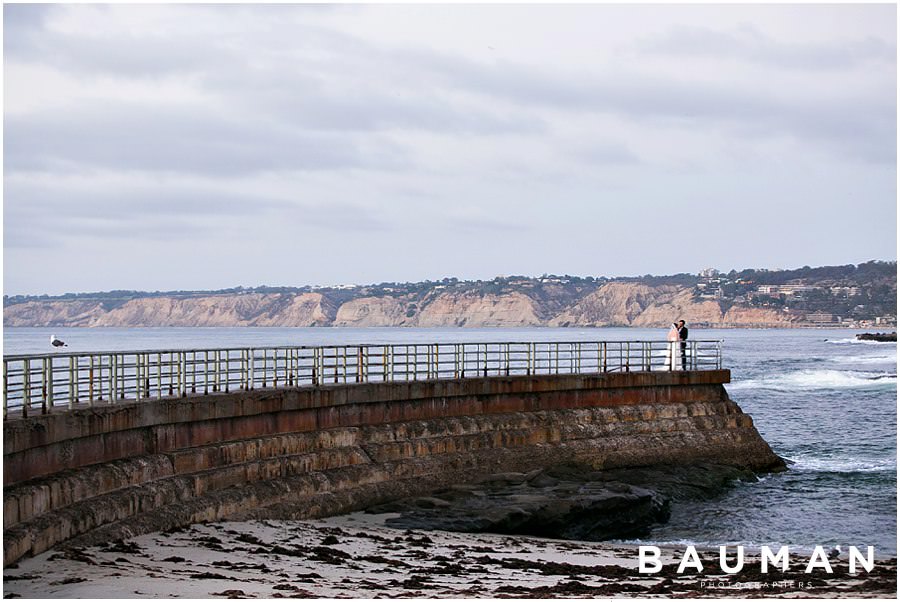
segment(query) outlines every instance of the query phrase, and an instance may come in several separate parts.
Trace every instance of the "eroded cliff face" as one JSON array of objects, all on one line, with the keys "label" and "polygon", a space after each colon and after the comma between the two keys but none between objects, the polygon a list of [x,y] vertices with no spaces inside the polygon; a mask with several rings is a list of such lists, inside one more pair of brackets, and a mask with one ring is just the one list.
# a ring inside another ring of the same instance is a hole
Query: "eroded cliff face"
[{"label": "eroded cliff face", "polygon": [[521,293],[514,293],[506,295],[481,295],[474,293],[460,295],[446,293],[438,296],[420,310],[416,317],[415,325],[423,327],[456,326],[500,327],[507,326],[535,326],[543,324],[538,317],[534,300]]},{"label": "eroded cliff face", "polygon": [[[553,319],[550,326],[627,326],[635,324],[647,310],[658,304],[669,302],[679,288],[670,286],[651,287],[643,284],[611,283],[605,285]],[[659,324],[663,325],[672,321],[673,317],[666,317]],[[678,314],[666,314],[672,316]]]},{"label": "eroded cliff face", "polygon": [[635,283],[610,282],[580,299],[567,301],[560,296],[515,292],[503,294],[480,294],[476,292],[435,291],[424,296],[362,297],[342,302],[320,293],[211,295],[186,298],[151,297],[131,300],[116,307],[106,307],[99,301],[33,301],[4,307],[4,326],[105,326],[128,327],[177,326],[317,326],[372,327],[410,326],[425,327],[622,326],[665,327],[676,318],[684,319],[691,325],[716,326],[789,325],[796,319],[784,312],[740,306],[723,309],[716,300],[695,299],[690,289],[671,285],[651,286]]},{"label": "eroded cliff face", "polygon": [[75,327],[94,326],[98,320],[107,313],[99,301],[56,301],[48,302],[30,301],[25,303],[15,305],[4,308],[4,326],[70,326]]},{"label": "eroded cliff face", "polygon": [[4,308],[4,326],[150,327],[157,326],[197,327],[228,326],[329,326],[334,320],[337,308],[318,292],[297,295],[265,294],[221,295],[181,299],[158,297],[131,300],[117,307],[107,309],[99,302],[63,301],[25,303]]},{"label": "eroded cliff face", "polygon": [[[340,327],[368,327],[391,326],[409,326],[411,321],[407,314],[411,308],[411,301],[405,298],[381,297],[365,297],[349,301],[341,305],[337,311],[333,325]],[[412,309],[413,315],[416,309]]]}]

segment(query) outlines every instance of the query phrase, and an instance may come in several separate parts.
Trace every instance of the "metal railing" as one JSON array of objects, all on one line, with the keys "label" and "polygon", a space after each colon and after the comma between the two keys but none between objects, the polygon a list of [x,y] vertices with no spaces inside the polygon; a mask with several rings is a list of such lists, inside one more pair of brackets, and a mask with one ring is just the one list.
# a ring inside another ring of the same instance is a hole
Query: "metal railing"
[{"label": "metal railing", "polygon": [[59,409],[244,390],[352,383],[395,382],[450,378],[552,374],[591,374],[614,372],[721,369],[721,341],[693,340],[685,342],[683,366],[678,356],[680,344],[660,341],[455,343],[271,347],[126,351],[3,356],[3,415],[27,415]]}]

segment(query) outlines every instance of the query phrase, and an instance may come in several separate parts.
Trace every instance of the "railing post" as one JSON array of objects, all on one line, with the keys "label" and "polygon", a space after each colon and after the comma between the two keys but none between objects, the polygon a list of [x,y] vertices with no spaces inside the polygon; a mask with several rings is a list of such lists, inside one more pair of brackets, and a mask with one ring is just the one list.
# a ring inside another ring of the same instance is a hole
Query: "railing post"
[{"label": "railing post", "polygon": [[69,406],[71,409],[78,400],[77,393],[77,385],[76,381],[77,375],[75,368],[75,356],[69,356],[69,376],[68,380],[69,386]]},{"label": "railing post", "polygon": [[505,343],[505,372],[506,376],[510,376],[510,364],[511,360],[510,347],[510,343]]},{"label": "railing post", "polygon": [[125,393],[126,389],[125,384],[125,354],[115,354],[116,362],[115,377],[116,391],[114,396],[110,398],[114,404],[117,399],[125,399]]},{"label": "railing post", "polygon": [[[255,354],[254,349],[251,348],[247,350],[248,364],[248,390],[254,390],[255,370]],[[314,369],[314,376],[315,374],[315,367]],[[315,376],[313,377],[314,381],[315,381]]]},{"label": "railing post", "polygon": [[53,373],[53,358],[51,355],[48,359],[47,388],[47,403],[49,408],[52,409],[54,404]]},{"label": "railing post", "polygon": [[466,362],[466,344],[464,343],[459,344],[460,352],[460,367],[459,374],[458,378],[465,378]]},{"label": "railing post", "polygon": [[89,358],[89,405],[93,407],[94,395],[94,391],[93,387],[94,379],[94,355],[90,355]]},{"label": "railing post", "polygon": [[141,353],[134,353],[135,375],[135,390],[136,400],[140,400],[141,398],[142,375],[141,372]]},{"label": "railing post", "polygon": [[226,393],[230,391],[231,377],[231,362],[232,358],[230,348],[223,351],[224,355],[223,378],[224,381],[223,386]]},{"label": "railing post", "polygon": [[3,416],[4,422],[7,418],[8,410],[8,363],[4,357],[3,364]]},{"label": "railing post", "polygon": [[152,396],[151,391],[151,371],[150,373],[151,355],[148,353],[141,353],[141,362],[143,371],[143,375],[142,379],[143,383],[143,397],[149,400]]},{"label": "railing post", "polygon": [[109,354],[108,359],[108,385],[109,403],[113,405],[116,401],[116,369],[115,354]]},{"label": "railing post", "polygon": [[23,418],[27,418],[30,404],[30,359],[25,359],[23,370]]},{"label": "railing post", "polygon": [[182,350],[179,354],[179,395],[182,397],[186,397],[187,393],[187,365],[186,360],[187,352]]},{"label": "railing post", "polygon": [[333,373],[333,380],[336,385],[339,381],[339,352],[337,347],[332,347],[334,360],[333,367],[334,368]]}]

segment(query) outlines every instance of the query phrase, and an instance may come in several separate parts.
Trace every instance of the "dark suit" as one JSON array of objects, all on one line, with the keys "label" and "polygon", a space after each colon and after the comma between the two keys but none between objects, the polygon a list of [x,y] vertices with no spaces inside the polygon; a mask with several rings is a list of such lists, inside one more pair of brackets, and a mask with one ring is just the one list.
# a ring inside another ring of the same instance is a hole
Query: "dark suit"
[{"label": "dark suit", "polygon": [[681,341],[681,349],[682,369],[686,371],[686,350],[687,346],[685,341],[688,339],[688,335],[689,329],[685,326],[678,329],[679,337]]}]

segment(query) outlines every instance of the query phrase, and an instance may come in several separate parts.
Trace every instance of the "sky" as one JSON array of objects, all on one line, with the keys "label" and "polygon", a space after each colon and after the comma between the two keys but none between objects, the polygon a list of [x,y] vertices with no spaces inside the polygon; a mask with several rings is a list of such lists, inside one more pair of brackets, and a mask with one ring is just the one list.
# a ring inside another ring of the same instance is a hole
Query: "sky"
[{"label": "sky", "polygon": [[197,290],[244,286],[300,286],[552,274],[607,276],[846,264],[897,258],[897,21],[895,5],[26,5],[4,4],[3,294],[49,294],[111,290]]}]

